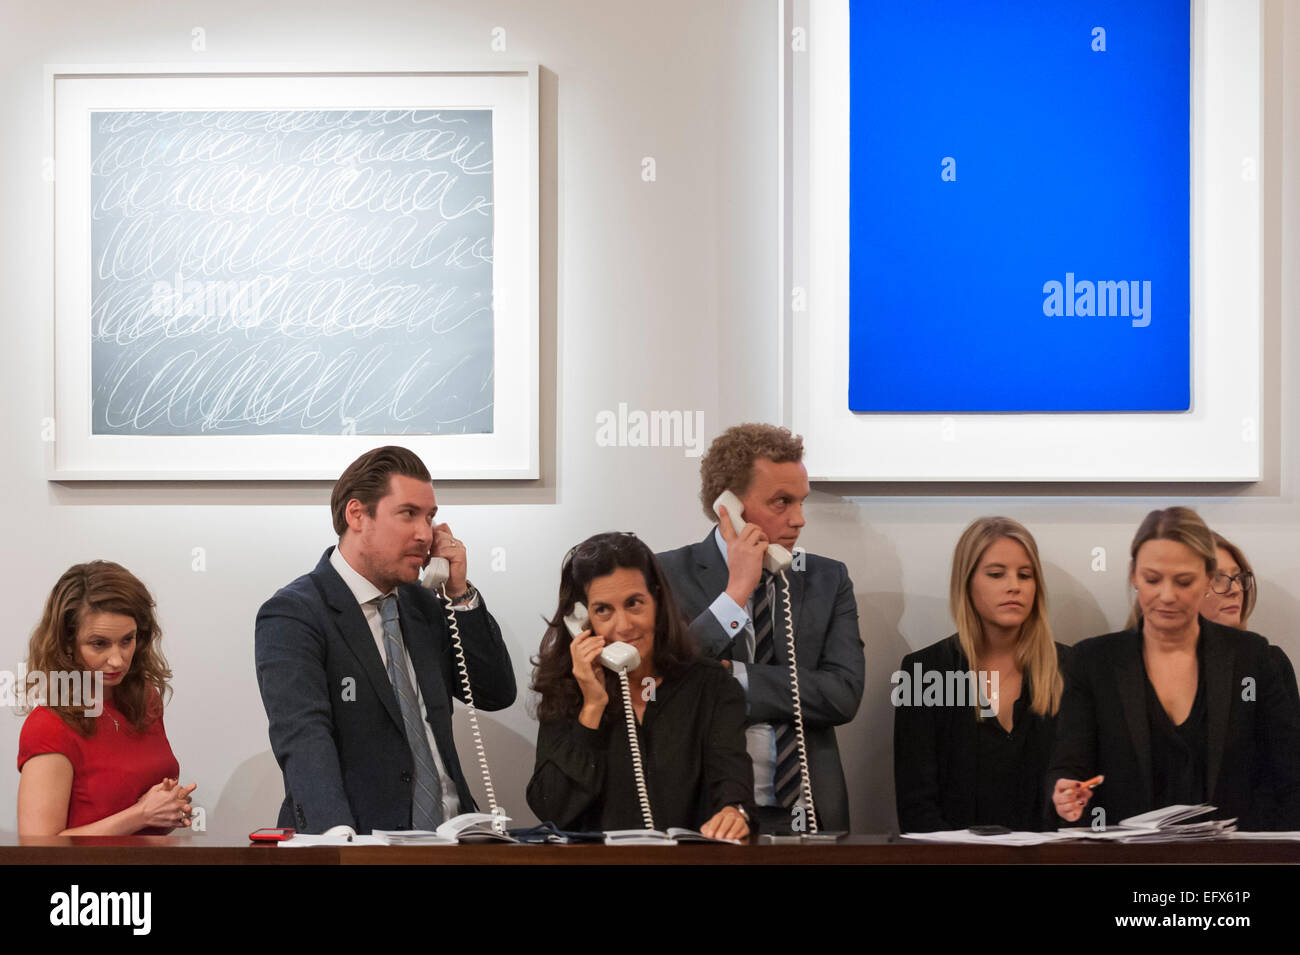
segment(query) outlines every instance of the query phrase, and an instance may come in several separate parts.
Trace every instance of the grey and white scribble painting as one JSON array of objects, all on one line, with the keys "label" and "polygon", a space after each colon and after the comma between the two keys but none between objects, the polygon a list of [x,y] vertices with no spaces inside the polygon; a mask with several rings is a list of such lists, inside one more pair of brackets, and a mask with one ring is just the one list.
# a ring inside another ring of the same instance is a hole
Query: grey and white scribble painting
[{"label": "grey and white scribble painting", "polygon": [[493,426],[493,150],[491,110],[96,111],[91,113],[92,433],[99,435],[286,435],[491,433]]}]

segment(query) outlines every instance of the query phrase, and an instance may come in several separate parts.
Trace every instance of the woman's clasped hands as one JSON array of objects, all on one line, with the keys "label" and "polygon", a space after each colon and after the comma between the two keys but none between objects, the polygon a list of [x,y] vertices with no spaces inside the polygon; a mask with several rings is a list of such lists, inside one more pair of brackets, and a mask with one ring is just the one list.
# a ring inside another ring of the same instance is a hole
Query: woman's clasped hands
[{"label": "woman's clasped hands", "polygon": [[191,795],[197,784],[192,783],[187,786],[179,786],[178,779],[166,778],[143,794],[137,802],[143,820],[142,825],[148,827],[170,829],[190,826],[192,816]]}]

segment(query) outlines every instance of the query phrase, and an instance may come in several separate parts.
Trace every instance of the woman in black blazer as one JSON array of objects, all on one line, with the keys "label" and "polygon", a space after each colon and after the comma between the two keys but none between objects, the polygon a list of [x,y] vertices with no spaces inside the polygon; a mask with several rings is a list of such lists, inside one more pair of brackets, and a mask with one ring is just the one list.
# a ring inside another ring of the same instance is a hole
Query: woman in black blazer
[{"label": "woman in black blazer", "polygon": [[[1209,803],[1217,807],[1216,818],[1237,818],[1241,830],[1300,828],[1300,714],[1286,657],[1272,651],[1264,637],[1211,622],[1198,613],[1216,569],[1215,543],[1210,531],[1191,509],[1176,507],[1147,514],[1131,545],[1130,583],[1137,591],[1133,627],[1083,641],[1075,646],[1049,778],[1054,808],[1061,820],[1078,821],[1091,801],[1088,821],[1108,824],[1167,805]],[[1093,793],[1078,782],[1101,773],[1105,780]]]},{"label": "woman in black blazer", "polygon": [[[1241,548],[1214,531],[1212,535],[1216,548],[1216,570],[1211,580],[1211,586],[1202,599],[1200,613],[1208,621],[1240,631],[1248,630],[1248,621],[1255,608],[1258,592],[1252,567]],[[1267,649],[1270,659],[1285,682],[1289,700],[1294,705],[1300,708],[1300,695],[1291,661],[1281,647],[1270,644]],[[1278,787],[1273,780],[1267,780],[1258,795],[1265,820],[1273,820],[1285,805],[1278,800]],[[1280,825],[1282,819],[1277,819],[1272,826]]]},{"label": "woman in black blazer", "polygon": [[[1248,620],[1256,605],[1257,589],[1252,568],[1241,549],[1216,532],[1212,533],[1216,548],[1216,569],[1211,579],[1211,586],[1202,599],[1199,613],[1210,622],[1241,631],[1246,631]],[[1291,662],[1281,647],[1269,644],[1268,651],[1280,674],[1287,681],[1288,691],[1294,702],[1300,707],[1300,694]]]},{"label": "woman in black blazer", "polygon": [[906,656],[894,678],[895,731],[894,738],[895,786],[900,832],[921,832],[959,829],[979,825],[1000,825],[1019,830],[1040,830],[1048,817],[1042,779],[1050,757],[1055,719],[1064,687],[1057,652],[1047,619],[1046,596],[1035,540],[1021,524],[1002,516],[976,519],[961,535],[954,552],[949,601],[958,630],[948,638]]}]

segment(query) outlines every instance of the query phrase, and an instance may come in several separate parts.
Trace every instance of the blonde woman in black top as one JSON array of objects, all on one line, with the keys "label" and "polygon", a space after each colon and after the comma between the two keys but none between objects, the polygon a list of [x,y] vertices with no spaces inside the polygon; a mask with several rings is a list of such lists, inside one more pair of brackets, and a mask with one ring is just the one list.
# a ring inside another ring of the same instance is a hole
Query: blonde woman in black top
[{"label": "blonde woman in black top", "polygon": [[[950,585],[950,608],[958,629],[952,636],[905,657],[895,689],[895,783],[900,832],[952,830],[993,823],[1020,830],[1040,830],[1046,818],[1044,780],[1063,686],[1058,654],[1065,649],[1053,643],[1041,566],[1034,538],[1020,523],[1005,517],[983,517],[966,528],[955,548]],[[935,672],[943,682],[942,700],[914,690],[916,679],[934,686]],[[952,694],[950,687],[965,687],[968,692]],[[905,681],[913,692],[900,692]]]}]

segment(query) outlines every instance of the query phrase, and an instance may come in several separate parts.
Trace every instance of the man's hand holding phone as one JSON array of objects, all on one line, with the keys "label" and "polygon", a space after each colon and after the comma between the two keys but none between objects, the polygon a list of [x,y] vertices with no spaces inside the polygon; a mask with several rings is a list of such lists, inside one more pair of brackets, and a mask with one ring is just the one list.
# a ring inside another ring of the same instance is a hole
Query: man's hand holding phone
[{"label": "man's hand holding phone", "polygon": [[435,526],[431,549],[425,563],[425,567],[432,558],[443,558],[449,562],[449,575],[445,585],[445,593],[452,598],[464,594],[468,588],[467,581],[467,554],[463,543],[454,537],[448,525],[444,523]]},{"label": "man's hand holding phone", "polygon": [[760,582],[764,559],[770,540],[756,524],[746,523],[739,534],[733,529],[731,516],[722,504],[719,528],[727,547],[727,559],[729,578],[726,592],[739,607],[744,608]]}]

